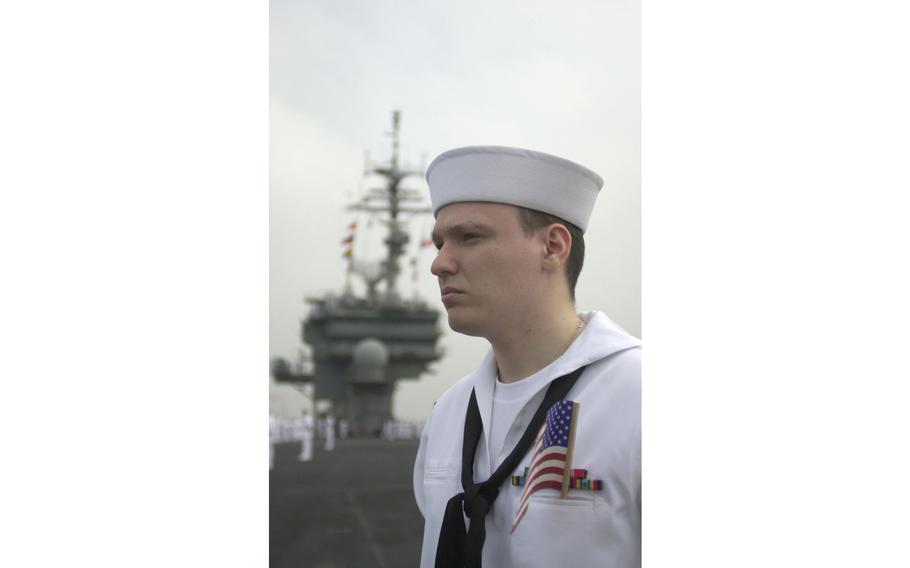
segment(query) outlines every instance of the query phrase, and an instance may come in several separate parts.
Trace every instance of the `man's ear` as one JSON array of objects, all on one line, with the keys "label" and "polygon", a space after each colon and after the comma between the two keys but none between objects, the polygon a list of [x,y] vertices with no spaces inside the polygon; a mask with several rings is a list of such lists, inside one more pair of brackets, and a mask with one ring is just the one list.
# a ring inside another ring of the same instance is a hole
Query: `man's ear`
[{"label": "man's ear", "polygon": [[572,245],[572,237],[568,230],[564,225],[558,223],[554,223],[542,229],[545,242],[545,247],[544,260],[545,266],[556,268],[560,268],[564,266],[567,261]]}]

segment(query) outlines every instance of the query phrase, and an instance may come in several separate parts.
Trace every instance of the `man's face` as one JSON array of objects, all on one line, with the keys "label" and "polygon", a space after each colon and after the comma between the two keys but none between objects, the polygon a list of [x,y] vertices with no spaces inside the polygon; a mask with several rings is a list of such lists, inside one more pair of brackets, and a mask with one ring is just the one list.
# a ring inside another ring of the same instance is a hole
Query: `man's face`
[{"label": "man's face", "polygon": [[545,242],[538,237],[527,237],[520,224],[518,209],[510,205],[481,202],[452,203],[439,210],[433,232],[433,240],[439,252],[431,266],[431,271],[438,279],[443,303],[447,309],[449,324],[453,330],[469,335],[488,337],[515,324],[533,305],[541,292],[542,277],[541,259],[545,250]]}]

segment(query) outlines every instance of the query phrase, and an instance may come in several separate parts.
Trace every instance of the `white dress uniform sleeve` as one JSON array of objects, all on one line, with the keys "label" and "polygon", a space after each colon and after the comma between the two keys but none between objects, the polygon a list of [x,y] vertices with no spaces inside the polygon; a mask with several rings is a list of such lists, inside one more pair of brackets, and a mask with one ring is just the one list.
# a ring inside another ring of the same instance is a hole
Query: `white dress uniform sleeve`
[{"label": "white dress uniform sleeve", "polygon": [[413,481],[413,485],[416,503],[423,517],[426,518],[425,506],[424,481],[426,450],[429,442],[428,438],[433,414],[432,409],[425,422],[423,430],[421,434],[420,441],[414,468]]}]

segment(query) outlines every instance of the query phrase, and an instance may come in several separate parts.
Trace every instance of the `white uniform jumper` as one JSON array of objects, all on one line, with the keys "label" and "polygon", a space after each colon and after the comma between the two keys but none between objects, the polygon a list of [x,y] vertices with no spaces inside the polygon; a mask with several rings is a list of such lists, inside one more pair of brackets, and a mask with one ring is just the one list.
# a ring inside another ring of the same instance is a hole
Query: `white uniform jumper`
[{"label": "white uniform jumper", "polygon": [[[579,568],[590,566],[626,568],[640,566],[641,486],[641,431],[640,342],[598,311],[580,315],[587,323],[581,334],[556,361],[519,383],[529,382],[518,388],[503,384],[496,388],[497,370],[491,350],[478,369],[451,387],[437,401],[424,427],[414,471],[415,498],[425,521],[421,568],[434,567],[437,543],[447,500],[461,492],[461,464],[466,408],[473,388],[475,392],[484,429],[475,455],[474,482],[485,481],[514,448],[544,396],[550,382],[584,365],[588,366],[565,398],[579,403],[579,413],[571,468],[586,469],[588,479],[604,481],[602,491],[570,489],[567,500],[560,499],[559,490],[543,489],[530,496],[528,510],[515,532],[510,534],[522,489],[506,480],[485,521],[486,537],[483,552],[484,567],[561,566]],[[512,474],[521,474],[530,463],[532,448]],[[494,417],[494,390],[498,411]],[[513,420],[508,416],[520,406]],[[495,455],[490,455],[491,447],[498,448]],[[497,439],[490,439],[491,429]]]},{"label": "white uniform jumper", "polygon": [[329,415],[326,419],[325,426],[325,442],[324,449],[327,451],[332,451],[335,446],[335,420],[333,415]]},{"label": "white uniform jumper", "polygon": [[307,414],[295,420],[295,437],[301,441],[301,452],[298,457],[298,461],[310,461],[313,456],[313,441],[314,429],[313,418]]}]

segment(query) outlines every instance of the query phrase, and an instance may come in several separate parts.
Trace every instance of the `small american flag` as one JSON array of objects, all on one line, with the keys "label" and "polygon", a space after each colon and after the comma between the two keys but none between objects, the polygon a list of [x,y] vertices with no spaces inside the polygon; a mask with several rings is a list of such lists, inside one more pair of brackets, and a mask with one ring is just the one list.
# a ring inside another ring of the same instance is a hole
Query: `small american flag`
[{"label": "small american flag", "polygon": [[568,478],[567,474],[571,472],[571,457],[579,404],[573,401],[562,400],[555,403],[548,411],[545,425],[541,429],[535,444],[536,450],[528,470],[517,513],[511,531],[514,531],[526,513],[528,508],[530,495],[541,489],[555,489],[563,491],[561,496],[565,497],[565,482]]}]

